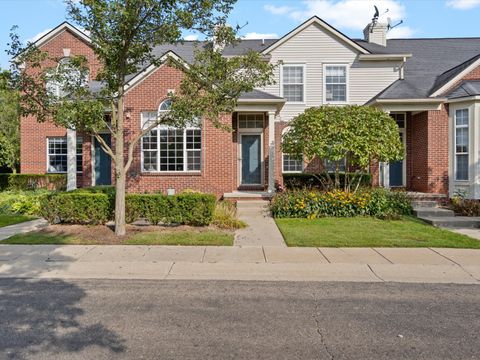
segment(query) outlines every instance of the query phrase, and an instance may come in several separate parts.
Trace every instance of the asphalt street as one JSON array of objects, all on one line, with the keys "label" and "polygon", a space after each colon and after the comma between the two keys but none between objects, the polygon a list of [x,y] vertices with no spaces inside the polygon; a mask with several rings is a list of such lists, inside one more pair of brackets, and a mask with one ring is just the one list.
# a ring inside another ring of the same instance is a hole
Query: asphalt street
[{"label": "asphalt street", "polygon": [[244,282],[219,281],[53,280],[0,279],[0,359],[480,359],[480,285],[370,283]]}]

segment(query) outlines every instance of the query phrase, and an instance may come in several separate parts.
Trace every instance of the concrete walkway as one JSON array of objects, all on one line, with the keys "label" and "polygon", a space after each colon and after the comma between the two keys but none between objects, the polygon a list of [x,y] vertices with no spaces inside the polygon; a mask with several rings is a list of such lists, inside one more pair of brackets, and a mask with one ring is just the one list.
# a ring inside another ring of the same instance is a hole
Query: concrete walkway
[{"label": "concrete walkway", "polygon": [[3,227],[0,227],[0,241],[8,238],[14,235],[38,230],[48,224],[46,220],[42,219],[37,219],[35,220],[29,221]]},{"label": "concrete walkway", "polygon": [[249,200],[245,201],[237,201],[237,212],[239,219],[245,222],[249,226],[245,228],[238,230],[235,235],[234,245],[239,246],[275,246],[286,247],[283,237],[270,214],[268,207],[268,201],[256,201]]},{"label": "concrete walkway", "polygon": [[290,248],[277,246],[245,247],[137,246],[82,246],[68,245],[64,246],[48,245],[31,246],[27,245],[0,245],[0,277],[31,278],[64,278],[121,279],[181,279],[204,280],[254,280],[388,282],[480,284],[480,250],[423,248]]}]

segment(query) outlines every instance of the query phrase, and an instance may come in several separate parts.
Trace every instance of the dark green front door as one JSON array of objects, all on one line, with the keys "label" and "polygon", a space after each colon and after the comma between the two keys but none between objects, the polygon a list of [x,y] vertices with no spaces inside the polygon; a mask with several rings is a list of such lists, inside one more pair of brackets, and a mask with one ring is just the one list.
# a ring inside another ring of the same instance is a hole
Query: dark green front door
[{"label": "dark green front door", "polygon": [[242,144],[242,185],[256,185],[261,184],[261,135],[242,135]]},{"label": "dark green front door", "polygon": [[[94,157],[95,179],[95,185],[111,185],[111,160],[109,155],[101,148],[100,144],[96,138],[94,141]],[[109,134],[100,135],[109,146],[111,145],[111,139]]]}]

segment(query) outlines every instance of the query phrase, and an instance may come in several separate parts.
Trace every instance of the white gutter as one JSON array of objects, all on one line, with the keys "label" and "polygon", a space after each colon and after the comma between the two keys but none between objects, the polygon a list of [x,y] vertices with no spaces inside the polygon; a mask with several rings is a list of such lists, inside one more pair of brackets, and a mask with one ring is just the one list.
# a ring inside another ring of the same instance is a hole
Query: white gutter
[{"label": "white gutter", "polygon": [[382,61],[391,60],[406,61],[406,59],[412,57],[412,54],[407,53],[405,54],[360,54],[359,56],[359,60],[364,61]]}]

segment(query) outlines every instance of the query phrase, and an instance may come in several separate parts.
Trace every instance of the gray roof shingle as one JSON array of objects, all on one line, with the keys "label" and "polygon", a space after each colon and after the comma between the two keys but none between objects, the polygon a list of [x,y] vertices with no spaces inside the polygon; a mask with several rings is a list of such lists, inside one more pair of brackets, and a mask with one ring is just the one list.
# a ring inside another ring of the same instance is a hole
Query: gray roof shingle
[{"label": "gray roof shingle", "polygon": [[480,95],[480,80],[469,80],[463,82],[457,87],[448,93],[447,96],[449,99],[465,97],[471,96]]},{"label": "gray roof shingle", "polygon": [[412,57],[408,59],[405,65],[405,78],[396,82],[376,97],[381,99],[410,98],[425,98],[430,96],[434,91],[442,86],[458,74],[466,67],[475,61],[473,59],[480,56],[480,38],[433,38],[431,39],[392,39],[387,41],[387,47],[382,47],[375,44],[370,44],[362,40],[355,40],[373,52],[385,51],[382,53],[411,53]]}]

